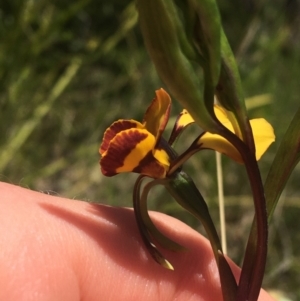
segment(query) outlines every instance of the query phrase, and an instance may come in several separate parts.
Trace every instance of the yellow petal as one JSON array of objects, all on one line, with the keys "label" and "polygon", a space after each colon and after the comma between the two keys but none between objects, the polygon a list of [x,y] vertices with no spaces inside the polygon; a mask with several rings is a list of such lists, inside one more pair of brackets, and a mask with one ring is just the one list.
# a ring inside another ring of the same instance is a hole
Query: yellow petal
[{"label": "yellow petal", "polygon": [[216,134],[213,134],[206,132],[200,138],[197,143],[198,147],[201,149],[212,149],[217,151],[228,156],[234,160],[240,163],[243,163],[242,159],[239,153],[234,146],[221,136]]},{"label": "yellow petal", "polygon": [[256,148],[256,158],[258,161],[261,157],[263,155],[270,145],[272,143],[275,141],[275,136],[273,128],[265,119],[261,118],[257,119],[254,119],[250,120],[250,125],[251,125],[254,137],[254,140]]},{"label": "yellow petal", "polygon": [[[178,116],[169,140],[169,144],[172,145],[184,128],[193,123],[194,123],[194,120],[187,110],[184,109]],[[233,131],[233,127],[228,117],[227,112],[227,111],[220,106],[218,105],[214,105],[214,111],[216,116],[221,123],[230,130]]]},{"label": "yellow petal", "polygon": [[225,123],[229,122],[229,121],[226,110],[220,106],[218,105],[214,105],[214,112],[216,116],[221,123]]},{"label": "yellow petal", "polygon": [[[231,112],[228,112],[222,107],[218,105],[214,105],[214,112],[218,120],[226,127],[233,132],[233,126],[231,121],[229,117],[229,113]],[[180,117],[179,126],[181,123],[183,127],[184,127],[193,122],[195,122],[194,121],[190,114],[185,110],[183,110],[181,114],[178,116]],[[182,114],[183,116],[180,115]]]},{"label": "yellow petal", "polygon": [[171,106],[171,101],[170,97],[167,92],[163,89],[156,90],[156,96],[148,108],[144,116],[143,125],[150,133],[156,137],[156,141],[159,140],[167,124],[169,117]]},{"label": "yellow petal", "polygon": [[168,168],[170,165],[170,158],[164,149],[155,149],[153,152],[153,156],[162,164]]},{"label": "yellow petal", "polygon": [[193,123],[194,123],[194,119],[192,117],[188,112],[188,111],[184,109],[178,116],[175,123],[174,127],[170,136],[169,143],[171,146],[184,128]]},{"label": "yellow petal", "polygon": [[[256,149],[256,158],[258,161],[270,145],[271,143],[275,141],[275,137],[274,132],[272,127],[266,120],[261,118],[262,119],[256,119],[250,120],[250,122],[253,132]],[[200,138],[197,143],[198,147],[202,149],[212,149],[224,154],[230,157],[234,160],[240,163],[243,163],[242,159],[239,153],[234,146],[221,136],[219,135],[205,132]]]},{"label": "yellow petal", "polygon": [[232,124],[229,118],[226,110],[220,106],[218,105],[214,105],[214,111],[217,118],[221,123],[231,131],[234,132],[234,129]]},{"label": "yellow petal", "polygon": [[118,133],[110,142],[107,149],[103,154],[100,162],[102,173],[107,176],[111,176],[123,172],[137,172],[151,177],[158,178],[164,177],[166,173],[166,167],[154,158],[152,153],[155,143],[155,137],[145,129],[128,129]]},{"label": "yellow petal", "polygon": [[185,127],[190,124],[193,123],[194,123],[194,119],[192,117],[188,112],[188,111],[184,109],[179,115],[176,121],[176,126],[177,128],[181,128]]},{"label": "yellow petal", "polygon": [[107,150],[109,145],[111,141],[116,135],[122,131],[132,128],[136,128],[140,129],[144,127],[141,123],[134,120],[126,120],[120,119],[112,124],[105,132],[103,138],[99,151],[99,152],[102,156]]}]

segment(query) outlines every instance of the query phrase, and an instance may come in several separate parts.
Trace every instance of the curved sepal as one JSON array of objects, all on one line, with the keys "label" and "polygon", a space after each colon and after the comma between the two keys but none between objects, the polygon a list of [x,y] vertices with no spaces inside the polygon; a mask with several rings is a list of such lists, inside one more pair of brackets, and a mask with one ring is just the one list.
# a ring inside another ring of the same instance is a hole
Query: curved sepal
[{"label": "curved sepal", "polygon": [[171,106],[171,100],[169,95],[164,89],[160,89],[156,91],[156,96],[148,108],[144,116],[143,125],[150,133],[156,137],[156,141],[158,142],[167,124],[169,117]]},{"label": "curved sepal", "polygon": [[134,186],[133,201],[134,211],[136,219],[141,236],[146,247],[153,259],[162,266],[173,271],[173,267],[170,263],[157,249],[152,238],[158,242],[159,244],[168,249],[174,251],[181,251],[186,249],[164,235],[159,231],[153,223],[148,213],[147,204],[147,196],[150,189],[155,185],[160,184],[159,182],[160,180],[149,182],[147,188],[143,190],[143,194],[142,198],[140,193],[142,182],[145,178],[145,176],[139,176]]},{"label": "curved sepal", "polygon": [[172,251],[183,251],[187,249],[167,237],[162,233],[158,230],[152,221],[148,213],[147,204],[148,195],[150,191],[154,186],[158,185],[162,185],[165,181],[165,179],[160,179],[158,180],[154,180],[146,184],[143,189],[139,203],[140,214],[143,222],[151,235],[161,246]]}]

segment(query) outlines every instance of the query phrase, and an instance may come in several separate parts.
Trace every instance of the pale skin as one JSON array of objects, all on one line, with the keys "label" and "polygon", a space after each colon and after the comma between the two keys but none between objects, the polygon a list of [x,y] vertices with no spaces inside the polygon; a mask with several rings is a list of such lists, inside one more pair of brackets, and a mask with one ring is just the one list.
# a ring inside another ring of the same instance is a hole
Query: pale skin
[{"label": "pale skin", "polygon": [[[141,240],[132,209],[111,207],[51,196],[5,183],[0,184],[0,300],[28,300],[37,301],[51,300],[74,301],[78,300],[97,301],[101,300],[118,301],[147,300],[170,301],[222,301],[217,269],[209,244],[200,234],[178,220],[159,213],[151,213],[151,217],[157,226],[164,234],[186,247],[188,251],[178,253],[160,249],[163,254],[174,265],[175,271],[167,270],[160,266],[150,257]],[[263,290],[258,301],[273,301]],[[232,262],[232,267],[237,277],[240,271]]]}]

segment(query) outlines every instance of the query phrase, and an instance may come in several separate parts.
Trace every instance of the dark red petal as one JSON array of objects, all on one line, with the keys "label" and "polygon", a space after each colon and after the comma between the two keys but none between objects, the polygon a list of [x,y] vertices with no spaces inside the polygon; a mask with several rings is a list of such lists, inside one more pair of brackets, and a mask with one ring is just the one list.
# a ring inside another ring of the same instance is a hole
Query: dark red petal
[{"label": "dark red petal", "polygon": [[128,130],[124,131],[116,135],[109,145],[100,162],[102,173],[107,176],[112,176],[118,173],[117,169],[123,166],[126,158],[131,152],[132,150],[136,148],[137,144],[148,137],[146,130],[142,132],[137,129]]},{"label": "dark red petal", "polygon": [[134,120],[122,120],[122,119],[115,122],[105,131],[102,142],[99,151],[101,155],[108,149],[110,141],[119,133],[122,131],[132,128],[143,128],[142,124]]},{"label": "dark red petal", "polygon": [[140,161],[138,165],[133,171],[134,172],[144,175],[154,178],[163,178],[166,176],[167,168],[169,168],[165,166],[158,161],[153,157],[152,151],[151,151]]}]

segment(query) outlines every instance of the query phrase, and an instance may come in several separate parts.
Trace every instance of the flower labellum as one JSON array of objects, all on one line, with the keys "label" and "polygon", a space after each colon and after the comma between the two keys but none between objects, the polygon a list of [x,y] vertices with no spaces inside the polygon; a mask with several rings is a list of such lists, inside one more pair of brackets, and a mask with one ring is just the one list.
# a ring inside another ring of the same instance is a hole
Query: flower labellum
[{"label": "flower labellum", "polygon": [[105,131],[103,141],[99,151],[102,157],[100,162],[102,173],[107,176],[112,176],[122,172],[134,172],[154,178],[164,178],[168,170],[170,163],[170,159],[161,142],[161,137],[169,118],[171,104],[171,100],[168,94],[162,89],[156,91],[156,95],[146,112],[142,123],[134,120],[119,120],[115,122]]}]

